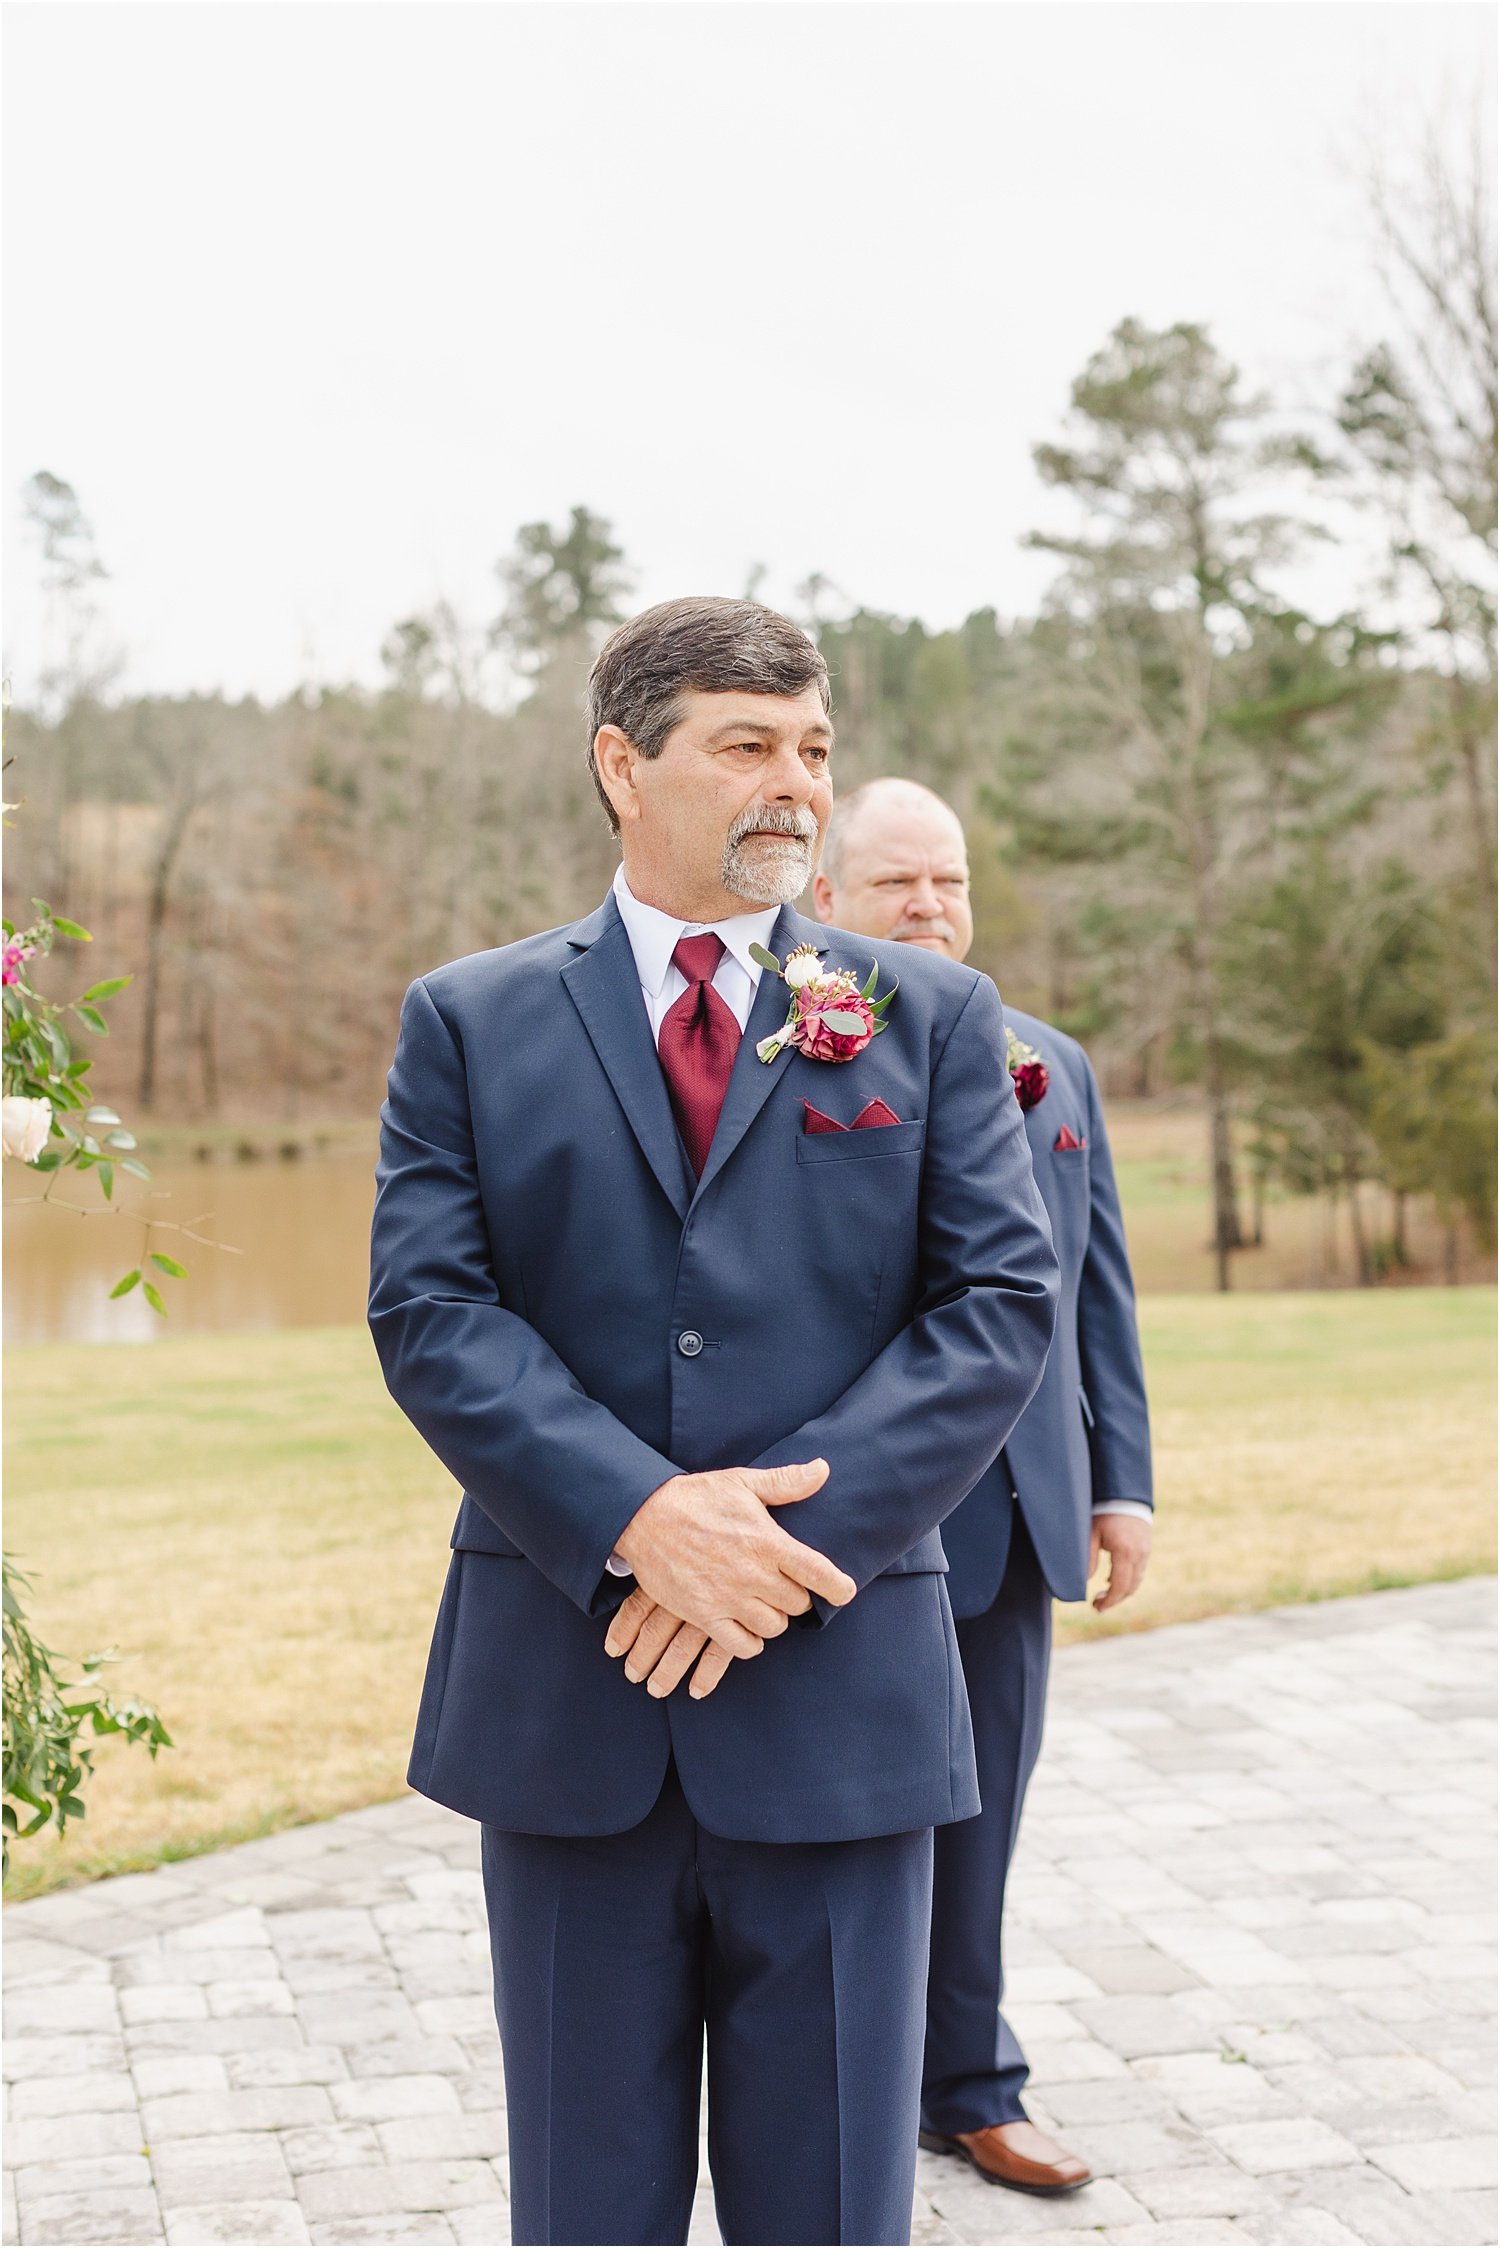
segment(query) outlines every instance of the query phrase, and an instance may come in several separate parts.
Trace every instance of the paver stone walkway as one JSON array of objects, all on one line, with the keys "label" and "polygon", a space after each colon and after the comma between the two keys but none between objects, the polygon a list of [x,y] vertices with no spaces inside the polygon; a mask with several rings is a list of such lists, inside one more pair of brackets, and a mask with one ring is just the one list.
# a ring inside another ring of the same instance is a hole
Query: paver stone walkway
[{"label": "paver stone walkway", "polygon": [[[1058,1656],[1049,1729],[1013,1885],[1008,2010],[1033,2060],[1034,2115],[1092,2161],[1097,2182],[1063,2201],[993,2190],[952,2158],[920,2157],[914,2237],[919,2242],[1428,2244],[1494,2242],[1493,1580],[1476,1579],[1114,1638]],[[414,1796],[215,1854],[13,1906],[6,1919],[6,2240],[45,2242],[463,2242],[498,2248],[509,2239],[504,2105],[474,1828]],[[692,2237],[717,2239],[705,2184]]]}]

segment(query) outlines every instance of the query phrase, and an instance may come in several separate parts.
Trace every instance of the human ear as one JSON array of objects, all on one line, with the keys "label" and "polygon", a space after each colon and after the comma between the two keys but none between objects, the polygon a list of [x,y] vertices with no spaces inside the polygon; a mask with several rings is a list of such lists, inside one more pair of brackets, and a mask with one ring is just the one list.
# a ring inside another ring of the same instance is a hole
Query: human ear
[{"label": "human ear", "polygon": [[834,916],[834,904],[832,887],[827,876],[820,871],[815,877],[813,891],[813,904],[818,919],[825,923],[832,923]]},{"label": "human ear", "polygon": [[639,819],[641,808],[635,781],[636,750],[626,735],[613,725],[600,728],[594,739],[594,757],[601,784],[622,827]]}]

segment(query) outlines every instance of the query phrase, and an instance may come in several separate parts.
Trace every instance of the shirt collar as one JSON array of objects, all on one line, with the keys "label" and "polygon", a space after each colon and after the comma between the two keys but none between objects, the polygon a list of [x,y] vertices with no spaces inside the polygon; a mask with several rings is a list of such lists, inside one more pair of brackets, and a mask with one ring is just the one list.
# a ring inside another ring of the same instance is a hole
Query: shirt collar
[{"label": "shirt collar", "polygon": [[753,943],[769,949],[769,940],[781,909],[775,906],[705,924],[681,921],[637,900],[627,884],[622,865],[614,876],[613,893],[631,944],[642,986],[653,998],[660,994],[675,946],[683,935],[713,930],[756,988],[763,971],[748,949]]}]

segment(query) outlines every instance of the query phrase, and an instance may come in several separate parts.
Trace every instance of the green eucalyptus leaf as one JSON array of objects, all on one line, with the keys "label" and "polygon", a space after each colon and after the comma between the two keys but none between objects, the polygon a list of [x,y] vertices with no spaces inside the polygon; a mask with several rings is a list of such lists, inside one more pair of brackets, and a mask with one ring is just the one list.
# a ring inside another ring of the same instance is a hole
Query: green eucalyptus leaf
[{"label": "green eucalyptus leaf", "polygon": [[164,1272],[173,1277],[183,1278],[187,1277],[186,1269],[172,1257],[160,1252],[151,1252],[151,1261]]},{"label": "green eucalyptus leaf", "polygon": [[151,1180],[152,1174],[149,1168],[134,1157],[121,1157],[118,1167],[132,1175],[146,1181]]},{"label": "green eucalyptus leaf", "polygon": [[148,1303],[157,1314],[163,1317],[167,1316],[166,1305],[156,1287],[150,1281],[143,1281],[142,1285],[143,1293]]},{"label": "green eucalyptus leaf", "polygon": [[110,1292],[110,1299],[114,1300],[123,1296],[141,1282],[142,1276],[140,1268],[134,1268],[122,1277]]},{"label": "green eucalyptus leaf", "polygon": [[113,1165],[106,1161],[101,1161],[97,1167],[100,1183],[106,1199],[112,1199],[113,1177]]},{"label": "green eucalyptus leaf", "polygon": [[133,980],[131,976],[127,975],[104,980],[89,987],[81,996],[86,1002],[109,998],[128,987]]},{"label": "green eucalyptus leaf", "polygon": [[771,952],[757,943],[752,943],[748,948],[751,956],[762,968],[779,976],[781,972],[781,964]]},{"label": "green eucalyptus leaf", "polygon": [[96,1007],[83,1003],[77,1003],[72,1010],[84,1022],[99,1035],[108,1035],[108,1026],[103,1016]]},{"label": "green eucalyptus leaf", "polygon": [[74,921],[53,913],[50,917],[54,928],[61,934],[80,941],[89,942],[93,941],[90,933]]}]

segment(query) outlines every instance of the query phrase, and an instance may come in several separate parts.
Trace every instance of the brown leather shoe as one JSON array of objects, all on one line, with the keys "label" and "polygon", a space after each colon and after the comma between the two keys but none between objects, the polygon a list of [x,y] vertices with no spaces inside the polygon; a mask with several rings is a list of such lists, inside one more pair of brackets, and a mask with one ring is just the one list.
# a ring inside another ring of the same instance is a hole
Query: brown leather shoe
[{"label": "brown leather shoe", "polygon": [[932,2152],[957,2154],[966,2158],[989,2183],[1040,2196],[1069,2194],[1091,2181],[1090,2167],[1025,2119],[976,2131],[945,2136],[923,2131],[918,2134],[921,2146]]}]

